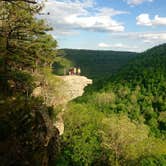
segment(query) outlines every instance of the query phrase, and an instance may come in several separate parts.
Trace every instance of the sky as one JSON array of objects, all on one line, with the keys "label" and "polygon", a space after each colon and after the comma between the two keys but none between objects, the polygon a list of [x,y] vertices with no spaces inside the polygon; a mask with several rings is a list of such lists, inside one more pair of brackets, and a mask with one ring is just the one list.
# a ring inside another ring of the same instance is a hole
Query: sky
[{"label": "sky", "polygon": [[166,43],[166,0],[47,0],[44,7],[40,18],[45,19],[48,24],[53,28],[53,31],[48,32],[58,41],[58,47],[61,48],[86,49],[99,50],[105,50],[128,51],[141,52],[146,50],[154,46],[159,44]]}]

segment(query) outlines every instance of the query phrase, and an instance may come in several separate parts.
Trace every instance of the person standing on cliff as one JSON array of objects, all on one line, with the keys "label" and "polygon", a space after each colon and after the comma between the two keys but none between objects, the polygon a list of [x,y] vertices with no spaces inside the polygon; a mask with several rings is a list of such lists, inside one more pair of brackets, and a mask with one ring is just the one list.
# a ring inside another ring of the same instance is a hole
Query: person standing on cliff
[{"label": "person standing on cliff", "polygon": [[64,75],[66,75],[67,71],[66,72],[66,68],[64,68]]},{"label": "person standing on cliff", "polygon": [[78,67],[77,72],[78,76],[79,75],[81,74],[81,70],[80,67]]},{"label": "person standing on cliff", "polygon": [[74,75],[76,75],[77,74],[77,70],[75,66],[73,69]]},{"label": "person standing on cliff", "polygon": [[72,69],[70,67],[69,71],[69,75],[72,75]]},{"label": "person standing on cliff", "polygon": [[72,68],[71,71],[72,75],[74,75],[74,68]]}]

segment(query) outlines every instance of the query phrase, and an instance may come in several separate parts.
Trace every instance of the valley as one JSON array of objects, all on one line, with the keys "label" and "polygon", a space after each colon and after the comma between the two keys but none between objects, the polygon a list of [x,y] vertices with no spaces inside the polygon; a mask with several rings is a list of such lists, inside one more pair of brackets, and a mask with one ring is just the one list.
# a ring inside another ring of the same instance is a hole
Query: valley
[{"label": "valley", "polygon": [[[119,1],[77,0],[50,0],[46,1],[24,0],[20,1],[4,0],[0,2],[0,165],[5,166],[166,166],[166,52],[165,33],[156,27],[165,25],[165,18],[157,15],[141,14],[136,16],[138,9],[136,5],[145,4],[147,10],[164,9],[159,1]],[[148,28],[135,28],[135,32],[127,32],[135,26],[148,26]],[[149,2],[160,6],[148,7]],[[118,7],[123,7],[118,10],[112,8],[112,4]],[[60,49],[65,48],[85,48],[87,49]],[[143,5],[138,10],[145,12]],[[128,21],[132,17],[136,22]],[[133,25],[128,28],[128,24]]]}]

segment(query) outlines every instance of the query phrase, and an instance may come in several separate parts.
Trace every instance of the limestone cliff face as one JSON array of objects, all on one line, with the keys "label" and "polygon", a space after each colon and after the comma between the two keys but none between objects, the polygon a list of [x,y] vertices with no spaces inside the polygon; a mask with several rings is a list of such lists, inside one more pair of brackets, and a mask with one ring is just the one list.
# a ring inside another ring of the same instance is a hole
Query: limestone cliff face
[{"label": "limestone cliff face", "polygon": [[85,77],[86,76],[80,76],[72,75],[70,76],[62,76],[61,78],[65,83],[64,89],[63,90],[63,94],[65,97],[65,101],[63,102],[68,102],[78,97],[83,95],[84,91],[84,89],[87,85],[92,84],[92,80]]},{"label": "limestone cliff face", "polygon": [[83,95],[84,91],[84,89],[87,85],[92,84],[92,80],[89,79],[83,76],[80,76],[72,75],[70,76],[61,76],[60,78],[63,80],[64,84],[62,91],[62,95],[63,95],[62,99],[64,100],[60,101],[64,104],[64,108],[62,110],[57,116],[57,120],[54,125],[59,131],[60,135],[62,135],[64,131],[63,112],[64,113],[66,105],[68,102],[78,97]]},{"label": "limestone cliff face", "polygon": [[[54,125],[59,131],[60,135],[62,135],[64,131],[63,114],[65,110],[66,104],[70,101],[78,97],[83,95],[84,91],[84,89],[87,85],[92,84],[92,80],[87,78],[88,77],[82,76],[73,75],[70,75],[66,76],[51,76],[51,81],[45,80],[46,83],[42,87],[40,86],[35,89],[33,93],[34,96],[43,96],[45,100],[45,103],[49,106],[53,106],[55,107],[59,105],[63,105],[63,107],[60,113],[56,116],[57,119]],[[56,82],[58,83],[54,84],[54,80],[58,81]],[[58,79],[59,81],[56,80]]]},{"label": "limestone cliff face", "polygon": [[[42,86],[37,87],[33,92],[33,95],[36,96],[43,96],[47,105],[50,106],[64,105],[68,103],[70,101],[78,97],[83,95],[84,91],[84,89],[87,85],[92,84],[92,80],[84,76],[70,75],[66,76],[53,76],[54,78],[50,81],[52,82],[54,82],[55,79],[57,82],[56,84],[49,83],[51,82],[46,80],[45,81],[45,85],[41,87]],[[57,81],[58,79],[59,81]]]}]

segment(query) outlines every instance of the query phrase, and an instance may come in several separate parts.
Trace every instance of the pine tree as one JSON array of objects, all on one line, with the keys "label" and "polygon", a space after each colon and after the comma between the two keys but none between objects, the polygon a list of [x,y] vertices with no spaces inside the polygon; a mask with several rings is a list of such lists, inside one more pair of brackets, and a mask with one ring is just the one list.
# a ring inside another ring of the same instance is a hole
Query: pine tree
[{"label": "pine tree", "polygon": [[1,165],[42,165],[40,166],[49,165],[56,160],[59,149],[59,132],[53,125],[50,111],[53,112],[53,108],[46,106],[41,98],[36,98],[30,95],[33,90],[34,81],[32,72],[37,69],[36,68],[51,64],[55,57],[57,42],[49,35],[47,35],[46,31],[51,29],[44,23],[44,21],[36,19],[35,15],[41,10],[43,4],[39,4],[32,0],[17,1],[7,0],[4,1],[0,1],[0,111],[0,153],[1,153],[0,157]]},{"label": "pine tree", "polygon": [[19,1],[1,1],[0,4],[0,45],[1,43],[0,52],[1,52],[0,57],[0,64],[1,62],[0,71],[0,75],[2,79],[0,81],[2,83],[2,87],[1,87],[6,95],[10,87],[9,82],[17,82],[15,76],[16,74],[18,78],[19,73],[22,71],[30,72],[35,70],[39,66],[48,65],[52,64],[55,57],[56,51],[55,49],[57,45],[56,41],[49,35],[45,32],[51,29],[45,24],[43,20],[38,20],[33,16],[41,10],[42,4],[38,5],[31,3],[34,1],[23,1],[25,2]]}]

